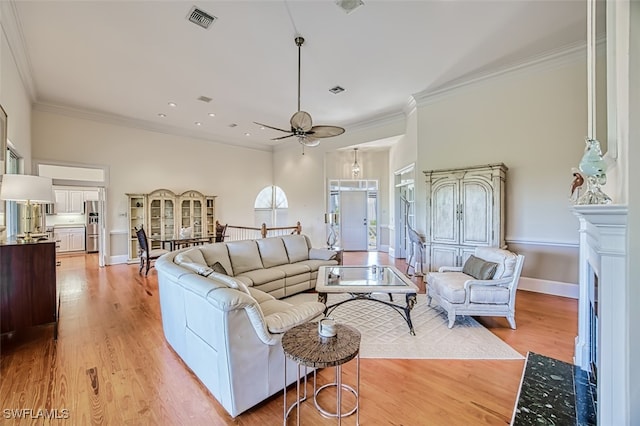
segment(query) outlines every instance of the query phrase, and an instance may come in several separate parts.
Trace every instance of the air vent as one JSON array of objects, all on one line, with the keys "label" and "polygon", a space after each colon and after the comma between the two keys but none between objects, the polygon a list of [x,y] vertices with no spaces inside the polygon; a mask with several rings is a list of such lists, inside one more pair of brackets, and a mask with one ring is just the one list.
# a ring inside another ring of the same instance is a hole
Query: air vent
[{"label": "air vent", "polygon": [[239,126],[235,123],[230,123],[228,127],[233,128]]},{"label": "air vent", "polygon": [[340,86],[336,86],[328,90],[334,94],[338,94],[346,90]]},{"label": "air vent", "polygon": [[208,29],[211,25],[218,17],[213,16],[194,6],[191,10],[187,18],[191,22],[203,28]]},{"label": "air vent", "polygon": [[205,96],[201,96],[197,98],[198,100],[203,102],[208,103],[212,101],[212,98]]}]

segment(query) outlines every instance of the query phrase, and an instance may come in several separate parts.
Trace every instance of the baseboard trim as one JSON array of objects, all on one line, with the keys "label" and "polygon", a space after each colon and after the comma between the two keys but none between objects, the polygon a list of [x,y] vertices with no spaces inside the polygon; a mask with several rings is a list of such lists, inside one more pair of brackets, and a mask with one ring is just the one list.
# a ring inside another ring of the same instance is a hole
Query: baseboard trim
[{"label": "baseboard trim", "polygon": [[395,258],[395,248],[389,246],[388,251],[388,255],[393,258]]},{"label": "baseboard trim", "polygon": [[109,259],[108,265],[123,264],[129,263],[128,262],[128,255],[120,255],[116,256],[110,256]]},{"label": "baseboard trim", "polygon": [[391,253],[390,252],[391,249],[389,245],[380,245],[379,250],[381,252]]},{"label": "baseboard trim", "polygon": [[518,289],[521,290],[529,291],[553,295],[570,298],[577,299],[579,298],[579,285],[574,283],[569,283],[554,281],[523,277],[519,279]]}]

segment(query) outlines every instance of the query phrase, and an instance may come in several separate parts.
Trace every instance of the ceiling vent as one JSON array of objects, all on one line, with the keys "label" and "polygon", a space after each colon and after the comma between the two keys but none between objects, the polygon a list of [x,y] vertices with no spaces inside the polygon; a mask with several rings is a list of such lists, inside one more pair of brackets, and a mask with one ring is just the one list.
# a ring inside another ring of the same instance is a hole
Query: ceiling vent
[{"label": "ceiling vent", "polygon": [[218,18],[203,11],[203,10],[199,9],[194,5],[187,18],[191,22],[205,29],[208,29],[214,21],[218,19]]},{"label": "ceiling vent", "polygon": [[201,96],[197,98],[198,100],[203,102],[208,103],[212,101],[212,98],[205,96]]},{"label": "ceiling vent", "polygon": [[328,90],[334,94],[338,94],[346,90],[340,86],[336,86]]},{"label": "ceiling vent", "polygon": [[352,13],[355,10],[364,4],[365,3],[361,0],[335,0],[335,3],[341,8],[348,14]]}]

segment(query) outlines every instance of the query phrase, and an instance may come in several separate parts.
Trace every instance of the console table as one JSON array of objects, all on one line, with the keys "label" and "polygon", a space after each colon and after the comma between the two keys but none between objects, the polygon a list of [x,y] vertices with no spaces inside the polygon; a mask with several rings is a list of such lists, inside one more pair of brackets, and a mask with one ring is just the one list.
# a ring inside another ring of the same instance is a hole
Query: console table
[{"label": "console table", "polygon": [[55,242],[35,242],[33,243],[6,243],[0,244],[0,326],[2,334],[20,332],[34,326],[54,323],[54,339],[57,339],[58,299],[58,292],[56,280],[56,259]]},{"label": "console table", "polygon": [[[287,408],[286,363],[284,370],[285,381],[284,394],[284,425],[286,425],[288,416],[293,408],[297,407],[297,425],[300,425],[300,405],[306,398],[307,385],[306,387],[307,367],[319,368],[336,367],[336,381],[316,388],[316,378],[314,370],[314,403],[319,412],[328,417],[337,417],[339,426],[343,416],[348,416],[356,412],[356,425],[359,425],[359,402],[360,362],[359,351],[361,336],[360,332],[354,328],[343,324],[337,324],[337,334],[333,337],[324,337],[319,335],[317,322],[300,324],[285,332],[282,338],[282,345],[285,356],[297,362],[296,400],[291,406]],[[331,387],[336,387],[337,400],[335,413],[329,412],[320,406],[317,400],[317,396],[321,391]],[[352,387],[342,383],[341,365],[356,357],[356,390]],[[350,391],[356,398],[355,406],[349,412],[343,413],[341,408],[342,390]],[[304,396],[300,396],[300,370],[303,365],[305,369],[305,382]]]}]

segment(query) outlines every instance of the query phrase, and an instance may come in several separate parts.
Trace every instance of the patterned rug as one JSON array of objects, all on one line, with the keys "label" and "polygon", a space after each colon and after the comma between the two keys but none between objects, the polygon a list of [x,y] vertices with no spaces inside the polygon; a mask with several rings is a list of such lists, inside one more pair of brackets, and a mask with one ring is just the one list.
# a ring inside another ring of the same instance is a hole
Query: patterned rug
[{"label": "patterned rug", "polygon": [[[392,308],[381,303],[365,300],[357,300],[342,304],[329,315],[338,322],[353,326],[362,333],[361,350],[361,358],[432,359],[524,359],[524,357],[469,316],[458,316],[452,329],[447,328],[447,315],[439,307],[427,306],[426,294],[418,294],[416,304],[411,312],[411,317],[416,335],[412,337],[405,319]],[[304,301],[317,301],[317,295],[313,293],[302,293],[286,299],[289,303],[300,303]],[[331,294],[327,297],[329,306],[350,296],[341,294]],[[404,306],[405,300],[403,295],[394,295],[394,303]],[[389,300],[387,295],[376,295],[384,300]]]}]

